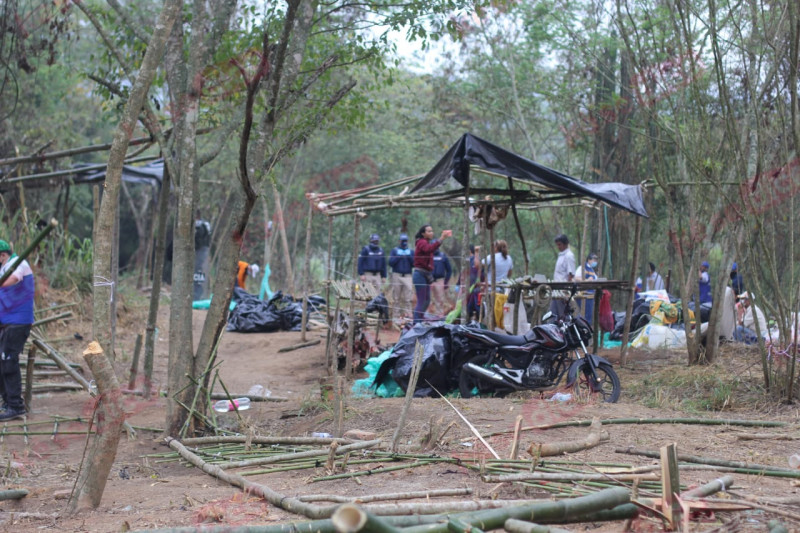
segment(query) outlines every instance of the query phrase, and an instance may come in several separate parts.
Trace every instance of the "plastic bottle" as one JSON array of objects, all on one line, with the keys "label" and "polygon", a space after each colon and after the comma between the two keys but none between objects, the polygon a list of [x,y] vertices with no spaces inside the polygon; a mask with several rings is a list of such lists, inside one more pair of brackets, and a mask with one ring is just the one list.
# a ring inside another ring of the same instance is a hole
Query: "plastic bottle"
[{"label": "plastic bottle", "polygon": [[233,400],[232,402],[227,400],[222,400],[218,401],[213,405],[213,409],[217,412],[223,413],[235,410],[234,409],[234,404],[239,411],[246,410],[250,408],[250,399],[246,397],[242,397]]},{"label": "plastic bottle", "polygon": [[800,469],[800,453],[799,453],[791,455],[788,459],[789,465],[791,468]]},{"label": "plastic bottle", "polygon": [[248,389],[247,396],[268,397],[271,395],[271,392],[268,388],[267,390],[263,385],[257,384]]},{"label": "plastic bottle", "polygon": [[558,392],[553,395],[550,399],[550,401],[562,402],[566,402],[572,399],[572,394],[570,393],[564,393]]}]

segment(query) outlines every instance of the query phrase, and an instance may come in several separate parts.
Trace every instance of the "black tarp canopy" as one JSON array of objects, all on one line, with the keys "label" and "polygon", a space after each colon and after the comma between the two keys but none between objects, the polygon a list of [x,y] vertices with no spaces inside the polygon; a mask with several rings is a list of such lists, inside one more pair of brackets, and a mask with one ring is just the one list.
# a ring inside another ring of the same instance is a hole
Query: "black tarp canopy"
[{"label": "black tarp canopy", "polygon": [[[159,189],[163,179],[164,167],[164,159],[159,159],[144,165],[138,166],[124,165],[122,176],[123,181],[134,184],[145,184],[153,186]],[[89,165],[74,165],[75,175],[72,182],[76,184],[87,183],[94,183],[104,181],[106,176],[107,168],[96,169]],[[81,166],[89,166],[90,170],[81,170]]]},{"label": "black tarp canopy", "polygon": [[470,166],[476,166],[487,171],[519,180],[533,182],[563,197],[589,197],[644,217],[648,216],[645,209],[640,186],[613,182],[590,184],[539,164],[482,139],[467,132],[456,142],[425,177],[421,179],[410,193],[446,186],[451,177],[465,189],[469,182]]}]

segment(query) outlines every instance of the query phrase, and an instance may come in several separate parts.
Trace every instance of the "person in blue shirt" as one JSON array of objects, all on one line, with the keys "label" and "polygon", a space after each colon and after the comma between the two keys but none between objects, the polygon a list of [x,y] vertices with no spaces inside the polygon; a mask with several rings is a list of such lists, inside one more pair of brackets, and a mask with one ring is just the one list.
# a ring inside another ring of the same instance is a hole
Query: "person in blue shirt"
[{"label": "person in blue shirt", "polygon": [[432,310],[434,314],[441,316],[445,315],[449,311],[450,303],[447,292],[449,287],[449,281],[452,275],[452,267],[448,257],[440,248],[434,252],[433,257],[434,264],[433,277],[434,281],[431,285]]},{"label": "person in blue shirt", "polygon": [[710,279],[708,271],[710,265],[707,261],[703,261],[700,268],[699,281],[699,303],[701,304],[709,302],[712,302]]},{"label": "person in blue shirt", "polygon": [[[16,267],[13,272],[0,287],[0,394],[3,404],[0,414],[0,421],[19,418],[27,414],[22,395],[22,387],[19,360],[19,355],[23,350],[34,321],[34,301],[35,285],[33,273],[27,261],[23,260]],[[0,239],[0,277],[8,271],[17,258],[8,242]]]},{"label": "person in blue shirt", "polygon": [[359,275],[362,282],[372,285],[378,293],[382,293],[384,284],[387,276],[387,268],[385,254],[383,249],[379,244],[380,237],[376,232],[370,235],[369,244],[363,247],[359,255],[357,269]]},{"label": "person in blue shirt", "polygon": [[399,245],[391,250],[389,258],[389,265],[392,270],[391,280],[390,280],[392,292],[392,313],[395,318],[406,318],[412,316],[413,284],[412,279],[414,252],[408,245],[408,235],[405,233],[401,233],[399,239]]}]

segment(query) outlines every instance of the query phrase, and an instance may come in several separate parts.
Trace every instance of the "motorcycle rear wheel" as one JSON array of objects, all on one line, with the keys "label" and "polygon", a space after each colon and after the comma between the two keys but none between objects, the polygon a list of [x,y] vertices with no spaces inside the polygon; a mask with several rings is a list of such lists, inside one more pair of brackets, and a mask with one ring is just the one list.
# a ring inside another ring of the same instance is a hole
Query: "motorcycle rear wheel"
[{"label": "motorcycle rear wheel", "polygon": [[587,399],[591,398],[593,394],[599,394],[605,403],[616,403],[621,395],[621,384],[618,376],[610,364],[600,363],[596,368],[595,372],[599,382],[591,384],[590,370],[587,363],[584,363],[578,370],[577,382],[574,384],[576,396]]},{"label": "motorcycle rear wheel", "polygon": [[[459,377],[459,390],[462,398],[471,398],[475,396],[487,394],[495,392],[496,388],[495,384],[489,380],[481,378],[466,371],[462,367]],[[484,367],[490,363],[492,359],[492,354],[480,354],[469,359],[467,362],[477,366]]]}]

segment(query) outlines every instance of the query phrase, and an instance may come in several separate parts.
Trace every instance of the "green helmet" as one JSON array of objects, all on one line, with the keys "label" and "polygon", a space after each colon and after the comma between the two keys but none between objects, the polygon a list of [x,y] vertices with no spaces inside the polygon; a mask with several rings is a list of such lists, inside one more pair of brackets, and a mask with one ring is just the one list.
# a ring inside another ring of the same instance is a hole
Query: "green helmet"
[{"label": "green helmet", "polygon": [[5,252],[6,252],[10,254],[12,250],[11,247],[7,241],[0,239],[0,253]]}]

